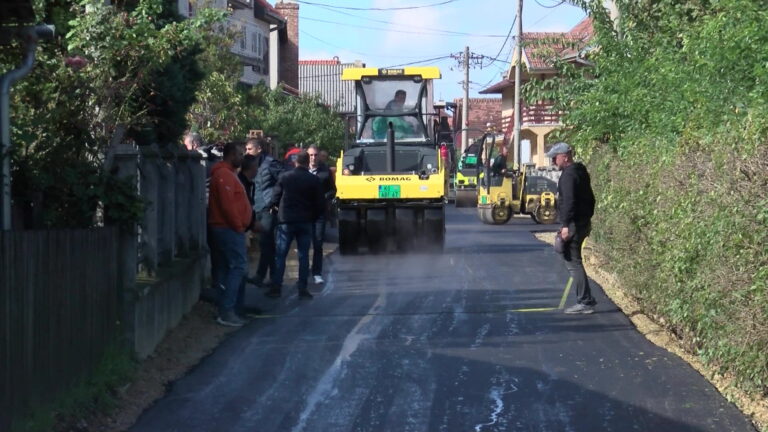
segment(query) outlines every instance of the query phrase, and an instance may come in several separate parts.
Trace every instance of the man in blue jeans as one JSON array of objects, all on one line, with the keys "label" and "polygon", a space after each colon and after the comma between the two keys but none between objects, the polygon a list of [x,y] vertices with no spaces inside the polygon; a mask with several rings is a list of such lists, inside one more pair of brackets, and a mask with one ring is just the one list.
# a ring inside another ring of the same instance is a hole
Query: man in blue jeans
[{"label": "man in blue jeans", "polygon": [[257,163],[259,167],[254,182],[255,195],[253,208],[256,213],[256,218],[261,227],[261,231],[259,235],[259,259],[256,274],[251,278],[245,279],[250,283],[260,287],[265,287],[264,282],[268,276],[274,278],[275,270],[274,265],[275,261],[276,233],[276,216],[270,210],[270,204],[272,199],[274,188],[280,175],[285,169],[283,162],[273,157],[270,153],[270,144],[262,139],[258,139],[253,142],[257,150]]},{"label": "man in blue jeans", "polygon": [[321,182],[317,177],[309,172],[309,154],[305,151],[301,151],[297,156],[295,168],[280,175],[274,189],[270,207],[273,211],[277,210],[277,233],[275,263],[275,272],[271,282],[272,287],[265,295],[272,298],[280,298],[285,268],[286,258],[294,238],[297,243],[299,266],[298,280],[296,284],[300,298],[312,299],[312,295],[308,290],[307,286],[309,274],[309,250],[312,240],[313,224],[324,214],[325,208]]},{"label": "man in blue jeans", "polygon": [[307,150],[309,157],[309,171],[320,179],[324,197],[324,210],[322,215],[313,225],[313,232],[312,245],[313,253],[311,270],[315,284],[323,284],[322,272],[323,258],[323,247],[325,232],[326,215],[331,201],[335,198],[336,191],[335,182],[328,166],[320,160],[319,148],[313,144]]},{"label": "man in blue jeans", "polygon": [[212,239],[212,253],[221,267],[217,273],[217,284],[225,288],[219,300],[219,315],[216,322],[228,326],[242,326],[245,322],[235,311],[236,306],[242,306],[244,285],[243,281],[246,271],[246,255],[245,232],[251,224],[252,216],[252,209],[244,187],[238,178],[236,170],[241,165],[243,158],[243,144],[229,142],[225,145],[223,151],[223,160],[213,167],[210,182],[210,192],[208,210],[208,224]]}]

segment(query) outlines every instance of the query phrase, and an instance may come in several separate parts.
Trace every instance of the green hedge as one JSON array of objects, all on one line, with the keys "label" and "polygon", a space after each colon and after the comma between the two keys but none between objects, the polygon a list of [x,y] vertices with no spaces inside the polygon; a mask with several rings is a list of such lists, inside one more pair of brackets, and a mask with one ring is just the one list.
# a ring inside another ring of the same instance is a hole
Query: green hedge
[{"label": "green hedge", "polygon": [[766,396],[768,390],[768,146],[768,10],[752,0],[663,0],[652,2],[618,1],[623,18],[616,29],[599,2],[581,2],[594,18],[596,36],[586,56],[594,65],[588,73],[560,63],[562,74],[557,80],[528,84],[524,90],[528,100],[555,99],[567,113],[564,130],[558,138],[569,140],[588,163],[598,200],[593,237],[624,287],[638,299],[643,308],[673,329],[701,359],[735,378],[741,388]]}]

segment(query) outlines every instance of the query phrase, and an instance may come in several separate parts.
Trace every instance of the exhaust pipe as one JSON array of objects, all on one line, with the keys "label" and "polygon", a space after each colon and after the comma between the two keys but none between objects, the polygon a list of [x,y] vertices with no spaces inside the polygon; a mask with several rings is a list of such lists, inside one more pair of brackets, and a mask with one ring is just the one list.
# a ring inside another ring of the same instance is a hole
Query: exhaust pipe
[{"label": "exhaust pipe", "polygon": [[388,124],[387,136],[386,157],[386,164],[387,172],[391,173],[395,172],[395,157],[394,136],[395,136],[393,124],[394,123],[390,122]]}]

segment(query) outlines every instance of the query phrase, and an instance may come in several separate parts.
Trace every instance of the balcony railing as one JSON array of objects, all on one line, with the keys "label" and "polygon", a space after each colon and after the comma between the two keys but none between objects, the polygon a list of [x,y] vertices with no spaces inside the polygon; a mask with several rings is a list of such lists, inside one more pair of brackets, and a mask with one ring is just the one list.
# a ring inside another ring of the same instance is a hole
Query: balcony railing
[{"label": "balcony railing", "polygon": [[[561,124],[561,118],[564,113],[560,111],[553,111],[553,103],[549,102],[542,102],[524,106],[521,111],[521,126],[548,125],[556,126]],[[514,127],[514,114],[502,118],[502,129],[511,133]]]}]

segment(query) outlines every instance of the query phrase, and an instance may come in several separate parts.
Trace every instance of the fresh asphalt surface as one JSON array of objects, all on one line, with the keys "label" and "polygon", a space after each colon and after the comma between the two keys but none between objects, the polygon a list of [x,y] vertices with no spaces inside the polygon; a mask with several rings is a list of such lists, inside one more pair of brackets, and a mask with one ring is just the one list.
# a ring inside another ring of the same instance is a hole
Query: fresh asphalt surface
[{"label": "fresh asphalt surface", "polygon": [[[449,207],[446,250],[441,254],[331,256],[326,266],[326,285],[311,287],[316,296],[312,301],[299,301],[294,290],[286,290],[281,300],[265,300],[254,286],[252,296],[268,315],[240,329],[189,374],[172,385],[167,395],[144,413],[130,431],[142,432],[201,431],[251,432],[454,431],[643,431],[648,432],[755,431],[747,419],[684,361],[647,341],[596,285],[592,285],[598,302],[596,314],[571,316],[559,309],[569,274],[549,245],[537,241],[530,232],[547,227],[517,218],[502,226],[481,225],[474,210]],[[565,306],[573,303],[572,291]]]}]

